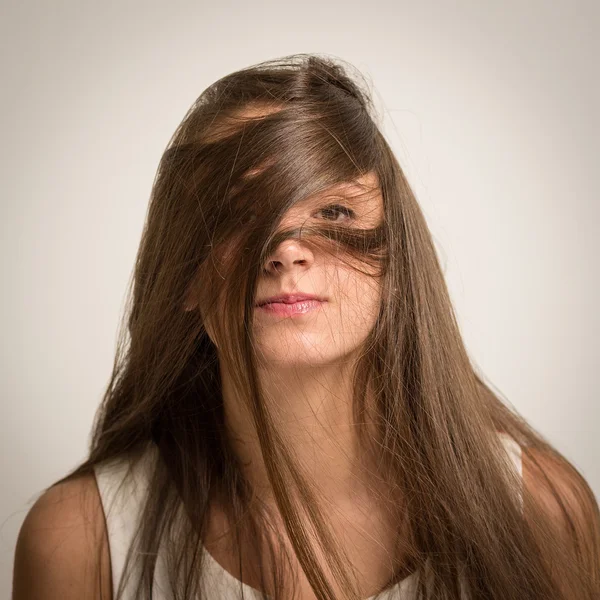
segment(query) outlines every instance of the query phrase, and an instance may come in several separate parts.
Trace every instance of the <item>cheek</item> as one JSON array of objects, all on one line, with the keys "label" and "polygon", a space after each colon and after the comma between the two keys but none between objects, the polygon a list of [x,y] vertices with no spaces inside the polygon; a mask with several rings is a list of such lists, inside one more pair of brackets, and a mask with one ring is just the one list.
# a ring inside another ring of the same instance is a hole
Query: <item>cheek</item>
[{"label": "cheek", "polygon": [[379,313],[381,298],[381,282],[379,278],[367,276],[351,271],[346,277],[339,280],[340,286],[338,291],[339,313],[344,327],[351,327],[356,330],[371,330]]}]

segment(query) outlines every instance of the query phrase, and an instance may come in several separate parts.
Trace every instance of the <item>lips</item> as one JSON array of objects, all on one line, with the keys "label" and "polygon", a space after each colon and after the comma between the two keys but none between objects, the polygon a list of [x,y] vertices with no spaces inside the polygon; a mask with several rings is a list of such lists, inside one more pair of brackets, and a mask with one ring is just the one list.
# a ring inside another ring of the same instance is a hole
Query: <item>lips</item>
[{"label": "lips", "polygon": [[322,302],[326,300],[326,298],[312,294],[298,293],[292,294],[280,294],[262,300],[257,303],[256,306],[263,306],[267,304],[277,303],[290,304],[310,300],[314,300]]}]

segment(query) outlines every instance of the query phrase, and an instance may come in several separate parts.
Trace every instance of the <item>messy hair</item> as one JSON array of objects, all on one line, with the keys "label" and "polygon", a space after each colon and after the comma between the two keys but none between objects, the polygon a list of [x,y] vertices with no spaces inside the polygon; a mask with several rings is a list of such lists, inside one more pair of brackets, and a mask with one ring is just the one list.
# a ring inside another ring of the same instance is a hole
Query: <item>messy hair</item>
[{"label": "messy hair", "polygon": [[[88,473],[106,461],[123,458],[135,465],[151,445],[159,458],[151,471],[147,496],[121,585],[135,562],[138,600],[152,597],[158,549],[164,552],[173,599],[210,598],[202,586],[204,543],[213,502],[219,501],[238,534],[261,560],[261,592],[265,598],[293,598],[295,586],[280,531],[274,530],[268,508],[259,505],[226,436],[219,361],[228,361],[237,395],[246,403],[257,433],[273,493],[296,558],[318,599],[360,599],[362,592],[343,548],[335,541],[317,493],[294,460],[276,428],[257,375],[258,354],[252,323],[257,287],[267,257],[285,238],[296,237],[378,279],[382,287],[379,314],[354,366],[352,411],[363,450],[377,457],[386,483],[397,492],[397,561],[383,592],[410,573],[418,574],[415,598],[447,600],[467,597],[504,600],[590,599],[600,597],[600,517],[595,496],[578,470],[501,398],[468,358],[428,226],[414,194],[380,127],[367,79],[345,62],[324,55],[300,54],[263,62],[226,75],[204,90],[185,115],[161,157],[152,191],[111,379],[98,412],[88,458],[62,481]],[[383,220],[356,226],[327,220],[287,227],[283,216],[297,204],[316,197],[324,206],[357,193],[353,184],[371,172],[383,201]],[[518,442],[536,485],[525,486],[506,459],[498,432]],[[376,435],[364,432],[366,389],[374,395]],[[184,310],[191,293],[201,299],[202,310]],[[217,326],[219,347],[206,331],[209,320]],[[327,572],[316,556],[325,556]]]}]

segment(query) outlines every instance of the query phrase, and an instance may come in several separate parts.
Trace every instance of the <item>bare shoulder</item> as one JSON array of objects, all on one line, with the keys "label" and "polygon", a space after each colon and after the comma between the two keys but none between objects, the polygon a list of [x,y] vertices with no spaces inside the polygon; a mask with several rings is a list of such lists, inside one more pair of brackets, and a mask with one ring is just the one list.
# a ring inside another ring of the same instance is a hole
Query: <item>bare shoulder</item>
[{"label": "bare shoulder", "polygon": [[30,509],[20,529],[15,552],[13,583],[13,600],[48,600],[58,598],[66,600],[86,598],[93,600],[108,600],[112,598],[109,548],[105,519],[95,476],[88,474],[56,485],[45,491]]},{"label": "bare shoulder", "polygon": [[547,515],[549,523],[554,526],[565,542],[581,548],[587,548],[593,553],[598,551],[596,546],[600,529],[600,513],[597,500],[591,488],[581,473],[570,463],[546,451],[535,448],[522,448],[522,462],[523,484]]}]

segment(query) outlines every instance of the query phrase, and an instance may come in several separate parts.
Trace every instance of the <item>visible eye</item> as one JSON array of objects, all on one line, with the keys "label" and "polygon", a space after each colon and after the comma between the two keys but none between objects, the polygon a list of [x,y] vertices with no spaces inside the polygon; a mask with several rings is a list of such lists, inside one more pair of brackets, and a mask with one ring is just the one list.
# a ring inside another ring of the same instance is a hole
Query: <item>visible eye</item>
[{"label": "visible eye", "polygon": [[329,220],[338,221],[337,215],[342,214],[349,218],[353,219],[356,215],[354,211],[350,209],[345,206],[338,204],[332,204],[319,211],[330,216],[334,216],[331,218],[325,217]]}]

